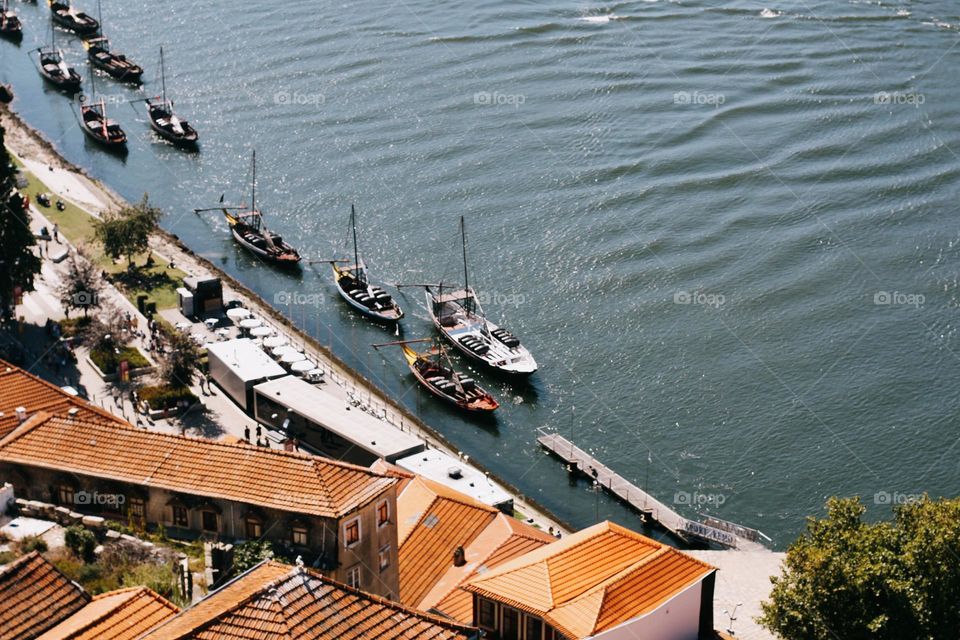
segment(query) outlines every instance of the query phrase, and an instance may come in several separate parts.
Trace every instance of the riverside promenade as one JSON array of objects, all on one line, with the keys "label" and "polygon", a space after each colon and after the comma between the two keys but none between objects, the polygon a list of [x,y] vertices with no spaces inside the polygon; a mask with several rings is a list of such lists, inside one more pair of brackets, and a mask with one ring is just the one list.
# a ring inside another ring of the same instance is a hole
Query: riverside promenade
[{"label": "riverside promenade", "polygon": [[[463,459],[459,450],[434,429],[387,395],[377,385],[340,361],[329,348],[303,332],[282,314],[253,292],[181,243],[177,238],[159,229],[150,239],[150,249],[156,256],[191,276],[221,278],[225,300],[236,300],[255,313],[324,368],[331,384],[354,405],[419,438],[430,448],[440,450],[482,473],[489,471],[474,461]],[[136,413],[129,401],[115,392],[80,358],[75,374],[79,379],[59,379],[55,371],[46,370],[42,363],[30,369],[60,385],[77,384],[85,387],[97,404],[146,428],[213,437],[243,437],[245,429],[256,429],[256,423],[215,387],[193,386],[203,406],[189,413],[182,421],[175,419],[150,421]],[[61,158],[50,144],[8,111],[1,120],[8,133],[7,150],[43,183],[49,193],[77,207],[93,217],[126,205],[123,199]],[[67,265],[54,263],[49,256],[50,250],[61,247],[71,252],[77,250],[64,238],[62,245],[48,244],[44,257],[43,271],[37,282],[37,291],[27,294],[17,312],[28,322],[42,324],[47,319],[63,319],[63,312],[56,290]],[[512,493],[516,510],[530,523],[543,528],[569,533],[569,526],[523,495],[507,481],[490,472],[490,477]],[[140,330],[146,334],[148,320],[116,289],[108,287],[107,297],[125,312],[129,312]],[[31,213],[35,233],[42,226],[53,227],[42,211],[33,205]],[[272,440],[279,446],[280,435],[273,434]],[[35,358],[44,354],[30,353]]]}]

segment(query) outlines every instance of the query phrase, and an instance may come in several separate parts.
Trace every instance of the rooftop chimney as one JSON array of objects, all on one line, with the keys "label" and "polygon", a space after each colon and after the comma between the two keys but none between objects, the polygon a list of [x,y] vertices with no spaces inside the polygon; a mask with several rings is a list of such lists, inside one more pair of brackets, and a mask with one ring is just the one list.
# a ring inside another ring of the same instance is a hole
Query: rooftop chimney
[{"label": "rooftop chimney", "polygon": [[18,420],[21,424],[26,421],[27,417],[27,412],[25,407],[20,406],[15,409]]},{"label": "rooftop chimney", "polygon": [[466,563],[465,556],[465,552],[462,546],[458,546],[454,551],[454,556],[453,563],[455,567],[463,567]]}]

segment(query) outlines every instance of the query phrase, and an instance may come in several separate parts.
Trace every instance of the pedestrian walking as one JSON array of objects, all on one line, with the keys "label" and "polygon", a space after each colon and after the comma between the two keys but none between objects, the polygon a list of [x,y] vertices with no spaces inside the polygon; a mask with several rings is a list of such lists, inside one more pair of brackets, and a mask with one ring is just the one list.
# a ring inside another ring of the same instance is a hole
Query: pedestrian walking
[{"label": "pedestrian walking", "polygon": [[55,223],[52,228],[53,234],[53,238],[59,245],[60,241],[58,236],[59,230],[58,224]]}]

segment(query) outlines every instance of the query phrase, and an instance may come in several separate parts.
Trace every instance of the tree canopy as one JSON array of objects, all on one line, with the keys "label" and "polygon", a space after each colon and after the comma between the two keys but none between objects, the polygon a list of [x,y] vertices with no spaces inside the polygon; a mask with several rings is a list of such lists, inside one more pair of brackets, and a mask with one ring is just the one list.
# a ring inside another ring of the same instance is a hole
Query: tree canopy
[{"label": "tree canopy", "polygon": [[105,253],[114,260],[125,256],[130,267],[133,263],[134,257],[147,249],[150,235],[163,215],[161,210],[149,203],[148,195],[146,193],[138,204],[126,207],[119,211],[106,213],[101,220],[95,221],[95,237],[103,246]]},{"label": "tree canopy", "polygon": [[23,205],[23,200],[16,191],[16,170],[4,145],[4,131],[0,126],[0,318],[7,314],[12,303],[17,287],[23,292],[33,291],[34,285],[34,276],[40,272],[41,259],[32,252],[37,240],[29,227],[29,216]]},{"label": "tree canopy", "polygon": [[785,640],[905,640],[956,640],[960,625],[960,499],[931,500],[925,497],[894,507],[894,521],[864,522],[865,507],[858,498],[829,500],[826,519],[809,519],[805,533],[789,547],[781,576],[774,578],[770,602],[765,602],[759,622]]},{"label": "tree canopy", "polygon": [[81,309],[86,317],[90,308],[99,306],[99,297],[104,285],[100,269],[90,261],[88,257],[78,250],[77,254],[71,254],[69,267],[58,289],[59,298],[65,309]]}]

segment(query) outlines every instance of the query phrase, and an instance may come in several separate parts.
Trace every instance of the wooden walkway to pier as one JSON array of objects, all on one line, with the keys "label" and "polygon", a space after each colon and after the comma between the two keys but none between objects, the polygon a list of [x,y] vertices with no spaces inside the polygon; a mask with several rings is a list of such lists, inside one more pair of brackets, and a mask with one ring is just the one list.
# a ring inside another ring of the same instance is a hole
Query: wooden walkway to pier
[{"label": "wooden walkway to pier", "polygon": [[710,519],[709,523],[690,520],[682,516],[665,504],[633,484],[561,435],[540,430],[539,444],[565,462],[572,471],[577,471],[593,479],[603,488],[683,540],[700,539],[726,547],[747,550],[761,550],[766,548],[759,542],[761,532],[717,519]]}]

